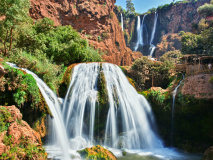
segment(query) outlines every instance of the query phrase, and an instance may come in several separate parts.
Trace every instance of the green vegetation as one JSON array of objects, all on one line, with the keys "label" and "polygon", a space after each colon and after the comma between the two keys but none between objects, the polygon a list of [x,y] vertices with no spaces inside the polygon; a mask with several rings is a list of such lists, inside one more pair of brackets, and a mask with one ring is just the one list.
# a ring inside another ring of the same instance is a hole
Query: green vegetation
[{"label": "green vegetation", "polygon": [[[39,55],[44,55],[46,54],[48,58],[53,60],[56,64],[60,64],[69,65],[73,63],[86,62],[92,62],[101,61],[101,57],[98,52],[98,50],[94,50],[93,48],[89,47],[87,40],[82,39],[78,33],[70,26],[63,26],[53,27],[54,25],[53,21],[47,18],[45,18],[37,21],[34,26],[34,24],[25,24],[19,31],[19,35],[17,47],[25,48],[28,52],[36,56]],[[26,27],[31,29],[29,31]]]},{"label": "green vegetation", "polygon": [[130,14],[134,14],[135,12],[134,3],[133,5],[132,0],[126,0],[126,4],[127,12]]},{"label": "green vegetation", "polygon": [[87,148],[83,150],[77,152],[81,155],[81,156],[83,159],[88,160],[117,160],[117,159],[112,152],[109,151],[103,147],[99,145],[95,146],[91,148]]},{"label": "green vegetation", "polygon": [[213,75],[212,77],[210,77],[209,81],[212,85],[213,83]]},{"label": "green vegetation", "polygon": [[160,57],[160,61],[164,62],[168,61],[169,62],[175,63],[174,64],[179,62],[179,58],[183,56],[182,55],[180,51],[181,50],[173,50],[175,51],[171,51],[167,52]]},{"label": "green vegetation", "polygon": [[197,11],[200,15],[205,16],[203,17],[213,16],[213,0],[211,0],[211,4],[206,3],[198,8]]},{"label": "green vegetation", "polygon": [[150,95],[148,96],[150,96],[156,100],[156,102],[160,104],[160,105],[164,105],[163,104],[165,100],[165,96],[160,90],[154,91],[156,90],[151,90]]},{"label": "green vegetation", "polygon": [[[5,104],[9,103],[9,105],[13,105],[14,104],[19,107],[21,108],[23,106],[24,102],[30,101],[32,102],[31,106],[34,108],[38,108],[38,105],[40,101],[40,96],[38,87],[37,87],[35,79],[30,74],[26,74],[26,72],[16,69],[12,68],[6,64],[4,66],[5,70],[7,73],[0,81],[2,85],[1,88],[0,98],[2,103]],[[6,92],[7,94],[3,93]]]},{"label": "green vegetation", "polygon": [[[182,51],[181,49],[182,54],[207,54],[212,55],[213,53],[213,32],[212,21],[210,21],[207,19],[201,19],[201,20],[196,28],[197,28],[196,34],[190,33],[182,33],[181,44],[182,42]],[[208,10],[205,8],[209,8],[206,6],[213,6],[213,4],[204,4],[204,5],[198,8],[198,13],[205,16],[205,17],[210,15],[207,14],[209,14]],[[213,12],[212,8],[211,11],[212,12]],[[212,1],[211,3],[213,3]]]},{"label": "green vegetation", "polygon": [[31,142],[31,140],[27,137],[23,137],[23,136],[17,141],[19,142],[14,142],[14,137],[11,135],[7,135],[9,126],[12,124],[10,123],[16,123],[16,121],[18,125],[22,125],[22,120],[18,119],[14,119],[14,118],[8,110],[4,107],[0,106],[0,133],[6,131],[6,135],[4,135],[2,143],[7,146],[7,150],[1,156],[0,154],[0,159],[9,159],[13,160],[18,159],[45,159],[47,158],[45,152],[45,150],[41,147]]},{"label": "green vegetation", "polygon": [[169,82],[170,72],[173,67],[172,63],[167,62],[169,61],[163,62],[159,62],[153,61],[144,56],[140,59],[137,59],[133,64],[131,68],[132,74],[128,76],[130,77],[136,82],[137,88],[142,89],[147,89],[151,87],[153,82],[154,87],[155,86],[159,86],[163,88],[165,88],[168,86]]},{"label": "green vegetation", "polygon": [[0,110],[0,133],[4,131],[7,131],[10,124],[10,123],[7,122],[11,121],[12,118],[10,113],[7,111],[5,107],[1,107]]},{"label": "green vegetation", "polygon": [[[1,21],[0,22],[0,32],[2,36],[2,38],[1,36],[4,46],[4,50],[1,51],[6,55],[8,50],[11,51],[12,47],[13,35],[13,30],[22,22],[26,21],[28,17],[28,14],[30,6],[30,1],[28,0],[17,0],[13,1],[9,0],[0,0],[0,17],[2,16],[6,17]],[[9,34],[10,31],[10,36],[9,49],[6,48],[8,48],[7,42]],[[3,33],[5,34],[2,34]]]}]

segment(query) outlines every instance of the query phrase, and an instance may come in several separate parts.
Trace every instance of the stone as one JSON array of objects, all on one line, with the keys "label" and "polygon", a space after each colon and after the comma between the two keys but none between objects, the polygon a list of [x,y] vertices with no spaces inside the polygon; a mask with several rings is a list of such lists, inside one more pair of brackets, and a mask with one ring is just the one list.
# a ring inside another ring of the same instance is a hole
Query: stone
[{"label": "stone", "polygon": [[213,146],[209,148],[205,151],[205,152],[203,157],[202,160],[213,160]]},{"label": "stone", "polygon": [[6,145],[5,145],[2,143],[0,143],[0,156],[4,153],[6,152]]}]

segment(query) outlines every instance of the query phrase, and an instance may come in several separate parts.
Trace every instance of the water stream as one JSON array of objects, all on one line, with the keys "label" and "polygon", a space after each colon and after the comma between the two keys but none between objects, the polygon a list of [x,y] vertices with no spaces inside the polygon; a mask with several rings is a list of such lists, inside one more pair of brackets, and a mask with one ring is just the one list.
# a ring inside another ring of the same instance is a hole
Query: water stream
[{"label": "water stream", "polygon": [[150,49],[149,47],[150,52],[150,56],[151,58],[154,52],[156,47],[153,43],[154,38],[155,36],[156,28],[157,24],[158,16],[157,12],[155,12],[155,16],[153,28],[150,41]]},{"label": "water stream", "polygon": [[[122,159],[143,159],[148,156],[151,159],[184,159],[185,155],[181,154],[174,149],[164,147],[162,141],[157,134],[155,125],[155,121],[153,113],[148,101],[131,86],[126,77],[118,66],[107,63],[91,63],[87,64],[83,63],[74,67],[72,74],[72,78],[65,99],[60,102],[64,104],[61,110],[61,106],[55,93],[37,76],[32,72],[26,69],[21,68],[35,78],[38,86],[50,109],[54,118],[51,117],[52,131],[56,137],[54,138],[49,138],[50,141],[46,147],[46,151],[51,158],[55,157],[66,160],[73,159],[81,159],[75,151],[81,149],[98,144],[103,145],[113,152],[117,156],[121,156],[123,148],[127,151],[128,155]],[[105,79],[108,101],[108,106],[100,106],[98,98],[100,75],[105,75],[101,78]],[[100,125],[101,121],[105,115],[106,117],[103,124],[104,126],[103,130],[96,133],[103,132],[103,141],[98,140],[95,134],[97,128],[96,124]],[[12,67],[19,69],[15,64],[7,63]],[[190,158],[186,159],[191,160]]]},{"label": "water stream", "polygon": [[172,93],[173,95],[172,112],[172,119],[171,134],[171,146],[173,146],[173,136],[174,132],[173,134],[174,130],[174,118],[175,114],[174,116],[175,108],[175,100],[178,88],[180,87],[182,81],[185,77],[183,74],[183,77],[181,81],[180,81],[178,85],[174,90]]},{"label": "water stream", "polygon": [[123,25],[123,17],[121,12],[121,22],[122,32],[124,28]]}]

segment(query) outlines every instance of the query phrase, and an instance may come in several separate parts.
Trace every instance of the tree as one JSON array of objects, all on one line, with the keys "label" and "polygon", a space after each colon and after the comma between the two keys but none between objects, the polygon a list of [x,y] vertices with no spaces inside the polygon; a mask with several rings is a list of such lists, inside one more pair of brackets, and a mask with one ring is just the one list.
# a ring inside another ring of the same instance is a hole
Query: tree
[{"label": "tree", "polygon": [[130,14],[134,14],[135,12],[134,3],[133,5],[132,0],[126,0],[126,8],[128,13]]},{"label": "tree", "polygon": [[198,8],[197,11],[200,15],[205,17],[212,16],[213,14],[213,0],[211,2],[211,4],[208,4],[206,3]]},{"label": "tree", "polygon": [[6,44],[10,31],[10,40],[9,51],[11,51],[12,46],[13,32],[14,28],[22,22],[26,20],[28,16],[30,5],[30,1],[28,0],[0,0],[0,17],[2,16],[6,17],[2,20],[1,30],[2,29],[6,30],[6,34],[4,42],[4,50],[5,56],[7,53],[7,49]]}]

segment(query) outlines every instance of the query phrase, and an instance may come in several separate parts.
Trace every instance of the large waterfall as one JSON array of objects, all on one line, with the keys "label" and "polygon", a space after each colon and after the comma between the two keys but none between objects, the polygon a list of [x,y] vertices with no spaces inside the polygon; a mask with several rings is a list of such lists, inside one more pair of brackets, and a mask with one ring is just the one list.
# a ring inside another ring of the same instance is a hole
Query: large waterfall
[{"label": "large waterfall", "polygon": [[[50,109],[53,116],[52,121],[53,128],[52,132],[54,132],[56,137],[50,140],[51,146],[46,146],[46,150],[49,156],[58,159],[62,159],[67,160],[71,159],[70,153],[73,155],[72,159],[81,159],[75,151],[93,145],[100,144],[113,149],[126,149],[129,151],[138,153],[140,155],[153,155],[163,157],[173,157],[177,156],[176,152],[168,148],[164,148],[161,139],[157,136],[155,126],[155,120],[150,106],[146,99],[135,90],[130,84],[125,76],[119,67],[115,65],[107,63],[83,63],[74,67],[71,77],[71,81],[65,99],[59,103],[59,101],[56,95],[39,77],[29,70],[21,68],[34,77],[40,90],[46,101]],[[15,64],[7,63],[12,67],[19,69]],[[100,101],[105,97],[106,103]]]},{"label": "large waterfall", "polygon": [[151,58],[154,52],[156,47],[153,43],[153,42],[155,35],[157,23],[158,16],[157,12],[155,12],[155,16],[153,28],[150,41],[150,56]]},{"label": "large waterfall", "polygon": [[[108,102],[109,103],[107,117],[105,121],[105,134],[104,145],[115,148],[119,148],[121,146],[129,149],[158,148],[162,147],[162,143],[154,131],[154,125],[155,123],[151,109],[145,98],[137,93],[135,89],[130,85],[127,79],[119,67],[112,64],[104,63],[101,65],[97,63],[92,63],[88,64],[80,64],[74,68],[71,81],[65,100],[63,108],[63,115],[65,119],[65,125],[68,132],[69,138],[75,141],[75,144],[80,138],[79,145],[81,147],[86,147],[81,145],[83,140],[87,142],[87,144],[94,144],[94,127],[95,121],[97,121],[95,113],[101,114],[103,108],[98,105],[98,98],[97,100],[98,89],[97,84],[100,73],[104,73],[106,83]],[[95,110],[99,108],[99,112]]]},{"label": "large waterfall", "polygon": [[[152,30],[150,37],[150,38],[149,42],[147,42],[146,41],[144,45],[144,27],[145,29],[147,28],[144,26],[144,22],[145,18],[147,15],[144,15],[141,23],[140,18],[140,16],[137,17],[137,39],[136,44],[134,50],[137,51],[139,49],[140,45],[142,46],[146,45],[147,44],[150,46],[149,49],[149,54],[151,58],[154,52],[156,47],[153,43],[155,36],[157,25],[158,16],[157,12],[155,12],[155,16]],[[147,30],[146,29],[145,31],[147,32],[145,39],[148,41],[148,38],[149,39]]]}]

